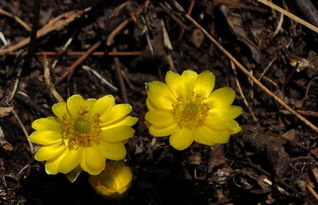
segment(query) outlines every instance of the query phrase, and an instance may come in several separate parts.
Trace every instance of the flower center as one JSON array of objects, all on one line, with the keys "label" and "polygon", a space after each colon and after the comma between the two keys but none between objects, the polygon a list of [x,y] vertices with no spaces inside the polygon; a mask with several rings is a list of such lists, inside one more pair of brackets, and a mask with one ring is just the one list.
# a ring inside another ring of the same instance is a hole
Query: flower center
[{"label": "flower center", "polygon": [[173,105],[173,110],[172,112],[174,116],[174,118],[180,127],[184,127],[189,128],[197,127],[203,124],[207,116],[209,108],[208,104],[203,102],[204,98],[199,95],[195,94],[193,94],[193,96],[189,98],[179,97],[178,97],[176,102]]},{"label": "flower center", "polygon": [[99,116],[95,116],[91,118],[86,117],[88,116],[83,115],[78,117],[74,119],[72,118],[65,120],[62,129],[62,139],[64,144],[67,144],[69,149],[76,149],[80,146],[91,146],[92,144],[93,143],[98,142],[100,134],[100,123]]}]

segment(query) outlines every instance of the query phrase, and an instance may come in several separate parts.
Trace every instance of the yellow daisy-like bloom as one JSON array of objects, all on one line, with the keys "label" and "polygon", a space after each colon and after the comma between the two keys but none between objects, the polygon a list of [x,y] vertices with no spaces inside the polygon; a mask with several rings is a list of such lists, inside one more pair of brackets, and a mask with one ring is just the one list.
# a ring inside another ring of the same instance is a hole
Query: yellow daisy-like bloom
[{"label": "yellow daisy-like bloom", "polygon": [[79,95],[72,95],[66,102],[60,102],[52,106],[52,110],[56,117],[53,116],[36,120],[32,124],[32,128],[36,130],[28,137],[32,142],[43,145],[35,155],[35,159],[39,161],[46,161],[45,165],[45,169],[48,174],[54,174],[61,173],[66,174],[78,167],[92,175],[98,175],[105,167],[105,163],[106,159],[116,160],[120,160],[124,158],[126,154],[126,149],[124,145],[127,139],[134,135],[134,130],[131,126],[137,122],[137,118],[126,115],[132,111],[130,104],[119,104],[115,105],[115,99],[111,94],[98,99],[89,99],[85,100]]},{"label": "yellow daisy-like bloom", "polygon": [[231,105],[235,98],[235,94],[234,90],[228,87],[219,88],[213,91],[215,84],[215,76],[210,71],[205,71],[198,75],[195,71],[187,70],[180,75],[171,71],[167,72],[165,79],[165,83],[158,81],[154,81],[147,84],[147,91],[148,97],[146,103],[149,110],[145,116],[149,129],[151,135],[158,137],[170,136],[170,143],[176,150],[183,150],[189,147],[194,141],[198,143],[205,144],[211,146],[228,142],[230,135],[240,132],[241,129],[239,125],[234,119],[242,113],[242,107]]},{"label": "yellow daisy-like bloom", "polygon": [[113,199],[119,199],[123,197],[128,189],[131,185],[132,179],[132,175],[133,177],[131,170],[127,165],[126,167],[122,161],[112,161],[108,163],[107,164],[105,170],[100,173],[99,175],[95,176],[91,176],[89,177],[89,181],[91,185],[96,191],[97,193],[106,198]]}]

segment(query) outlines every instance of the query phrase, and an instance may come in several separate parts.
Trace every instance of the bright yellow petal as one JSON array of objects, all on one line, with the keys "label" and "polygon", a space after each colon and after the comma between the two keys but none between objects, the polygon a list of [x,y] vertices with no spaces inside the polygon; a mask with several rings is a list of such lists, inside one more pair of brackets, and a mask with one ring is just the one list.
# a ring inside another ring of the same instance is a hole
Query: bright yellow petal
[{"label": "bright yellow petal", "polygon": [[48,130],[56,131],[57,132],[61,130],[61,125],[59,121],[57,121],[57,118],[50,116],[52,117],[42,118],[38,119],[32,122],[32,128],[39,131]]},{"label": "bright yellow petal", "polygon": [[[108,142],[120,142],[127,139],[131,138],[134,134],[134,132],[135,130],[129,126],[120,126],[122,127],[117,127],[109,129],[103,130],[102,129],[101,134],[103,139],[104,140]],[[105,128],[101,128],[103,129]]]},{"label": "bright yellow petal", "polygon": [[157,127],[166,127],[175,123],[175,121],[173,117],[172,113],[163,111],[153,110],[151,110],[147,112],[145,116],[145,120],[149,122],[153,125]]},{"label": "bright yellow petal", "polygon": [[201,127],[196,128],[193,130],[194,140],[198,143],[207,145],[211,146],[216,144],[220,144],[227,143],[229,139],[230,135],[228,131],[219,131],[212,129],[209,128],[205,126],[201,126]]},{"label": "bright yellow petal", "polygon": [[149,132],[152,136],[159,137],[163,137],[168,136],[175,133],[180,129],[176,123],[173,124],[167,127],[162,127],[150,126],[149,128]]},{"label": "bright yellow petal", "polygon": [[103,114],[108,112],[115,104],[115,100],[113,96],[111,95],[106,95],[106,96],[99,98],[94,105],[91,111],[92,116],[93,115],[96,114],[103,115]]},{"label": "bright yellow petal", "polygon": [[61,120],[65,120],[66,119],[68,115],[67,111],[66,104],[65,102],[61,102],[54,104],[52,107],[52,111],[55,115],[56,116]]},{"label": "bright yellow petal", "polygon": [[171,92],[174,96],[176,98],[183,95],[185,87],[184,86],[185,83],[184,82],[180,75],[177,73],[171,72],[173,71],[168,71],[165,77],[165,80],[168,87]]},{"label": "bright yellow petal", "polygon": [[65,150],[66,154],[62,161],[60,162],[59,167],[59,172],[66,174],[70,172],[78,166],[82,160],[83,150],[80,146],[79,148],[70,150]]},{"label": "bright yellow petal", "polygon": [[59,173],[59,166],[61,162],[66,155],[67,152],[65,150],[61,155],[54,159],[50,160],[48,160],[45,164],[45,169],[47,174],[55,174]]},{"label": "bright yellow petal", "polygon": [[218,107],[227,106],[232,104],[235,98],[235,92],[232,88],[226,87],[221,87],[223,88],[216,89],[216,90],[212,92],[212,94],[208,97],[207,102],[210,106],[214,108],[214,107]]},{"label": "bright yellow petal", "polygon": [[162,82],[158,81],[154,81],[147,84],[147,91],[148,97],[151,102],[151,104],[155,106],[156,108],[166,110],[172,110],[172,105],[175,100],[174,96],[173,95],[168,88],[167,85]]},{"label": "bright yellow petal", "polygon": [[232,130],[230,134],[236,134],[240,132],[242,130],[238,122],[234,120],[233,121]]},{"label": "bright yellow petal", "polygon": [[47,131],[35,131],[28,137],[31,142],[43,145],[50,145],[58,142],[61,141],[61,133],[53,131],[45,130]]},{"label": "bright yellow petal", "polygon": [[109,129],[117,127],[126,126],[133,126],[138,120],[138,118],[130,116],[125,117],[123,120],[117,122],[110,125],[106,125],[105,128],[105,129]]},{"label": "bright yellow petal", "polygon": [[92,110],[94,106],[97,101],[95,98],[91,98],[84,100],[82,110],[90,111]]},{"label": "bright yellow petal", "polygon": [[182,94],[184,94],[184,97],[191,97],[193,93],[192,93],[193,91],[194,83],[198,76],[199,75],[195,72],[191,70],[187,70],[183,72],[181,76],[182,79],[184,84],[184,92],[186,92]]},{"label": "bright yellow petal", "polygon": [[81,113],[79,112],[83,111],[82,106],[83,108],[84,101],[83,97],[80,95],[76,94],[72,96],[67,99],[67,109],[69,113],[72,117],[76,117]]},{"label": "bright yellow petal", "polygon": [[178,150],[183,150],[189,147],[193,142],[193,136],[190,130],[186,128],[182,128],[177,132],[171,135],[169,139],[171,146]]},{"label": "bright yellow petal", "polygon": [[39,149],[36,153],[35,155],[35,159],[38,161],[45,161],[53,159],[58,157],[66,148],[66,146],[62,146],[61,142],[59,142],[48,146],[44,146],[40,148]]},{"label": "bright yellow petal", "polygon": [[96,175],[100,173],[105,167],[105,161],[106,159],[104,157],[95,146],[90,146],[88,147],[84,147],[83,150],[83,155],[82,159],[81,164],[80,163],[82,169],[87,172],[91,175]]},{"label": "bright yellow petal", "polygon": [[226,121],[234,119],[240,115],[242,114],[242,107],[233,105],[229,106],[227,106],[216,108],[214,108],[210,109],[208,115],[211,116],[215,116],[221,121]]},{"label": "bright yellow petal", "polygon": [[196,79],[194,83],[194,87],[193,90],[195,93],[200,95],[204,97],[208,97],[211,93],[214,88],[215,84],[215,78],[214,74],[208,71],[203,71],[205,72],[200,73]]},{"label": "bright yellow petal", "polygon": [[108,159],[113,160],[119,160],[123,159],[126,155],[126,149],[124,145],[125,144],[119,143],[109,143],[104,141],[97,145],[98,149],[99,149],[100,153],[103,153],[103,156]]},{"label": "bright yellow petal", "polygon": [[106,113],[100,117],[102,127],[118,121],[122,119],[128,114],[132,111],[132,109],[131,105],[127,104],[117,104],[119,105],[114,105],[109,112]]}]

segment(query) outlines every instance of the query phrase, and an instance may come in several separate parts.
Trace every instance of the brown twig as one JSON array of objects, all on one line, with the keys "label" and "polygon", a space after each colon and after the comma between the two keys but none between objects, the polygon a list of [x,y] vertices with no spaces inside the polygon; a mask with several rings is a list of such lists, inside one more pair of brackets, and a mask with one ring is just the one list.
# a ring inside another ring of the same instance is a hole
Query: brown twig
[{"label": "brown twig", "polygon": [[123,29],[128,25],[129,21],[130,20],[125,20],[115,28],[109,35],[107,39],[107,46],[109,46],[113,44],[115,36]]},{"label": "brown twig", "polygon": [[260,12],[266,12],[267,10],[265,9],[252,6],[247,5],[239,2],[240,1],[226,0],[213,0],[213,3],[218,4],[222,4],[230,6],[237,8],[240,8],[252,10]]},{"label": "brown twig", "polygon": [[23,123],[18,115],[15,111],[16,110],[12,109],[12,112],[14,116],[18,122],[18,123],[24,134],[28,143],[31,153],[34,153],[34,148],[32,143],[28,138],[29,135]]},{"label": "brown twig", "polygon": [[34,1],[33,20],[32,29],[30,38],[30,42],[28,50],[28,54],[26,55],[24,65],[23,63],[23,68],[25,69],[29,68],[32,61],[33,54],[34,54],[36,47],[37,31],[38,31],[40,15],[41,5],[41,0],[36,0]]},{"label": "brown twig", "polygon": [[48,60],[45,56],[42,60],[42,64],[44,72],[44,77],[46,86],[48,87],[51,93],[58,102],[64,102],[64,100],[63,98],[58,92],[55,88],[54,84],[52,83],[51,78],[49,66]]},{"label": "brown twig", "polygon": [[[195,0],[191,0],[191,2],[188,9],[187,13],[190,17],[191,15],[195,4]],[[185,32],[185,30],[182,26],[181,28],[178,39],[180,41],[182,40]]]},{"label": "brown twig", "polygon": [[278,11],[278,12],[282,13],[290,18],[306,27],[317,33],[318,33],[318,27],[311,24],[295,15],[280,7],[267,0],[258,0],[258,2],[259,2],[270,7],[271,8]]},{"label": "brown twig", "polygon": [[4,15],[8,17],[12,18],[26,30],[30,32],[31,30],[30,26],[28,24],[18,17],[0,8],[0,14]]},{"label": "brown twig", "polygon": [[37,112],[38,112],[43,116],[49,116],[52,114],[49,112],[45,109],[38,105],[34,100],[30,99],[30,97],[28,95],[21,91],[18,91],[15,95],[15,99],[16,99],[20,102],[29,107]]},{"label": "brown twig", "polygon": [[[90,7],[87,8],[82,10],[76,10],[64,13],[51,20],[50,22],[39,30],[37,32],[37,38],[43,37],[44,36],[53,31],[59,30],[75,20],[77,18],[78,18],[84,13],[90,10],[92,8]],[[27,37],[16,44],[9,47],[0,51],[0,55],[3,55],[9,52],[11,52],[21,48],[29,44],[31,39],[29,38],[31,37]]]},{"label": "brown twig", "polygon": [[298,113],[288,105],[280,98],[277,96],[266,87],[251,74],[234,56],[229,52],[216,40],[199,24],[190,16],[186,14],[184,9],[175,1],[174,2],[176,7],[179,11],[183,13],[183,14],[192,24],[203,32],[208,39],[226,55],[241,71],[245,74],[257,85],[265,92],[270,96],[274,98],[278,103],[290,112],[316,132],[318,132],[318,127],[313,124],[301,115]]},{"label": "brown twig", "polygon": [[[100,51],[96,51],[91,53],[92,56],[102,56],[106,55],[111,56],[136,56],[141,55],[141,52],[139,51],[119,51],[115,52],[111,51],[111,52]],[[34,55],[41,56],[52,56],[61,55],[61,53],[52,51],[42,51],[38,52],[35,52]],[[86,53],[88,51],[69,51],[64,53],[66,54],[64,55],[75,56],[80,56]],[[13,52],[8,52],[7,55],[17,55],[17,52]],[[21,54],[23,56],[27,54],[27,52],[25,52]]]},{"label": "brown twig", "polygon": [[[122,74],[121,65],[118,57],[114,57],[114,61],[115,65],[114,66],[118,77],[120,88],[121,94],[124,102],[127,103],[128,103],[128,98],[126,88]],[[113,51],[116,51],[116,48],[114,48]]]},{"label": "brown twig", "polygon": [[94,44],[82,55],[70,66],[66,69],[58,79],[56,83],[57,84],[61,83],[70,73],[74,71],[76,67],[80,65],[87,57],[101,45],[101,43],[102,42],[98,41]]},{"label": "brown twig", "polygon": [[159,4],[171,18],[183,28],[187,31],[191,29],[177,17],[173,14],[171,13],[168,7],[161,2]]},{"label": "brown twig", "polygon": [[246,107],[247,107],[252,116],[253,119],[258,126],[259,124],[258,119],[256,117],[252,109],[245,96],[239,81],[237,77],[237,74],[235,65],[231,60],[231,67],[233,71],[235,76],[235,80],[240,94]]}]

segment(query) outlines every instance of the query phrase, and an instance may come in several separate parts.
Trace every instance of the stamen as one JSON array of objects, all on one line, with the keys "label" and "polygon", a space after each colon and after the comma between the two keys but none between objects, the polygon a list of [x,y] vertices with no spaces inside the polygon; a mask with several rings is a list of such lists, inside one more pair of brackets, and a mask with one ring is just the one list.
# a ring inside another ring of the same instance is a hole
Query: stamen
[{"label": "stamen", "polygon": [[100,128],[100,122],[99,117],[100,116],[96,115],[91,118],[86,117],[88,116],[82,115],[76,119],[71,118],[65,121],[64,122],[62,129],[62,136],[63,144],[67,144],[69,149],[76,149],[80,146],[89,146],[93,143],[98,143],[100,136],[101,129]]},{"label": "stamen", "polygon": [[205,100],[200,95],[194,94],[193,93],[192,97],[188,98],[179,97],[175,103],[173,105],[173,110],[172,112],[174,116],[174,118],[180,127],[185,127],[190,128],[197,127],[203,124],[207,116],[209,108],[208,104],[203,102]]}]

